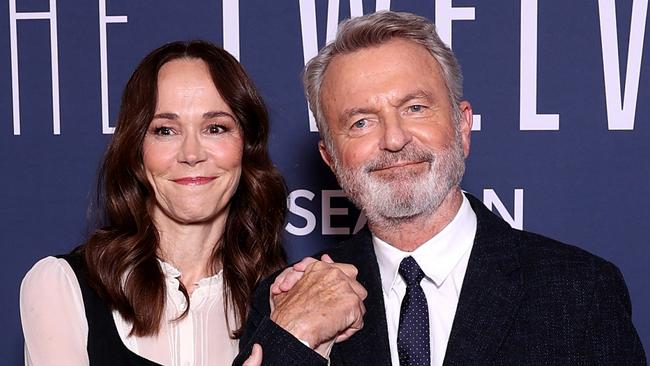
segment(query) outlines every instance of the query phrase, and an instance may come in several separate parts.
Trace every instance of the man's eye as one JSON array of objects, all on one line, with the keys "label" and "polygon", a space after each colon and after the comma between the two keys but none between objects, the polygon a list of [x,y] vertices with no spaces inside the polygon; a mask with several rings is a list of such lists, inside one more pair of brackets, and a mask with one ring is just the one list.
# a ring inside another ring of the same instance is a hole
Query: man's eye
[{"label": "man's eye", "polygon": [[421,112],[424,108],[424,106],[420,105],[413,105],[409,107],[409,111],[412,112],[416,113]]},{"label": "man's eye", "polygon": [[361,119],[353,123],[352,127],[355,128],[359,129],[365,127],[367,123],[367,120],[365,119]]},{"label": "man's eye", "polygon": [[217,134],[222,133],[226,131],[225,127],[224,127],[221,125],[215,124],[213,124],[208,127],[208,132],[211,134]]},{"label": "man's eye", "polygon": [[170,127],[162,126],[154,129],[154,134],[156,135],[163,136],[167,136],[172,135],[173,132],[171,128]]}]

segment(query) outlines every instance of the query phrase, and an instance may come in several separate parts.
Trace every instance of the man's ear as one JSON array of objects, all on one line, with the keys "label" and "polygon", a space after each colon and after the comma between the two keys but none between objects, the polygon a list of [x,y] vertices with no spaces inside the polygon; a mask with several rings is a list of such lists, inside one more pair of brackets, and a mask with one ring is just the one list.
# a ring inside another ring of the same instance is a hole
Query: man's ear
[{"label": "man's ear", "polygon": [[461,101],[459,105],[460,113],[461,117],[459,123],[460,121],[460,127],[461,142],[463,149],[465,158],[467,158],[470,152],[471,138],[470,138],[473,122],[473,113],[471,105],[468,101]]},{"label": "man's ear", "polygon": [[331,156],[327,150],[324,142],[321,138],[321,140],[319,140],[318,147],[322,160],[327,164],[329,168],[333,171],[333,165]]}]

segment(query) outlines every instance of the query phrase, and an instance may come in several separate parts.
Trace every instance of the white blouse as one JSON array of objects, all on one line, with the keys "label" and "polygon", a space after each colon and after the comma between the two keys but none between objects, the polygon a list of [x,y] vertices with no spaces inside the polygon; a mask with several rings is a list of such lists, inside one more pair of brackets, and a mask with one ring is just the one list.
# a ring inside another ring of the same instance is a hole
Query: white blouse
[{"label": "white blouse", "polygon": [[[121,339],[128,349],[143,357],[160,364],[178,366],[222,365],[230,364],[238,352],[238,341],[230,339],[224,311],[223,284],[222,272],[200,280],[191,295],[189,313],[183,319],[175,321],[185,308],[185,298],[178,289],[180,272],[168,263],[160,262],[166,279],[166,304],[161,329],[157,335],[144,337],[128,336],[131,327],[117,311],[113,311],[113,317]],[[88,365],[87,344],[88,328],[81,291],[73,270],[65,260],[47,256],[35,264],[22,281],[20,293],[20,311],[25,343],[25,365]],[[228,315],[234,325],[232,308]]]}]

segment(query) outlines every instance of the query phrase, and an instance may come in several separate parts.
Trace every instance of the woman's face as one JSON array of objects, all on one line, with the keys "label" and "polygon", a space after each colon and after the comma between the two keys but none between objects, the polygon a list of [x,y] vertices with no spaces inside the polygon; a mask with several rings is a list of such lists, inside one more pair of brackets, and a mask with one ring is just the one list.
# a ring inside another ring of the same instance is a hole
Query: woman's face
[{"label": "woman's face", "polygon": [[158,74],[157,106],[143,143],[143,160],[147,177],[155,192],[156,203],[153,214],[154,221],[159,225],[168,219],[184,224],[225,222],[228,212],[229,202],[236,190],[240,179],[243,149],[243,138],[241,129],[232,111],[215,87],[206,64],[201,59],[177,59],[163,65]]}]

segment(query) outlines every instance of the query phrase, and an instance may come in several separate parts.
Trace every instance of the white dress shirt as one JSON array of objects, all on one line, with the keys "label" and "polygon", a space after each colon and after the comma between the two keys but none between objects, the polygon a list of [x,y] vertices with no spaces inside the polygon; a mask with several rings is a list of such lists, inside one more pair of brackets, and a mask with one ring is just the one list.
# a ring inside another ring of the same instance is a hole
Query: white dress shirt
[{"label": "white dress shirt", "polygon": [[[143,357],[163,365],[183,366],[198,365],[229,365],[238,353],[238,342],[229,338],[224,309],[222,273],[200,280],[190,296],[190,310],[186,317],[180,320],[175,320],[185,308],[185,298],[178,289],[180,272],[168,263],[160,262],[166,281],[166,304],[160,331],[156,336],[140,337],[127,335],[132,327],[114,310],[113,317],[121,339],[128,349]],[[48,256],[35,264],[25,277],[21,286],[20,307],[25,343],[25,365],[88,365],[87,344],[88,328],[81,291],[73,270],[65,260]],[[231,311],[230,319],[234,318]]]},{"label": "white dress shirt", "polygon": [[463,194],[463,201],[459,210],[451,222],[439,233],[412,252],[401,251],[373,235],[373,244],[379,266],[387,321],[391,359],[393,366],[399,366],[397,340],[401,303],[406,291],[406,286],[398,271],[402,259],[409,256],[414,258],[426,276],[420,283],[426,296],[429,313],[431,350],[431,365],[441,366],[443,363],[461,289],[476,231],[477,219],[467,199]]}]

